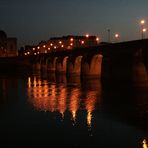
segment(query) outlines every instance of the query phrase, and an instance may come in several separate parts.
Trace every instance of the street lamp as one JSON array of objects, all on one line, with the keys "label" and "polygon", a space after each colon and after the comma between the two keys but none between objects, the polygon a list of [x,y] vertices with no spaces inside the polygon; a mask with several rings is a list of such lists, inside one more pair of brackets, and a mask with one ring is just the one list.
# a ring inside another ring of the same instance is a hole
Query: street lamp
[{"label": "street lamp", "polygon": [[116,42],[119,38],[119,34],[117,33],[116,32],[114,36],[116,40]]},{"label": "street lamp", "polygon": [[110,42],[110,29],[107,29],[108,35],[108,42]]},{"label": "street lamp", "polygon": [[86,34],[86,38],[90,37],[89,36],[89,34]]},{"label": "street lamp", "polygon": [[141,26],[141,32],[140,30],[141,34],[141,37],[143,40],[144,36],[144,32],[146,32],[146,29],[144,28],[145,20],[141,20],[140,22]]},{"label": "street lamp", "polygon": [[144,33],[148,30],[145,28],[142,29],[142,35],[143,33],[142,38],[143,40],[144,37]]}]

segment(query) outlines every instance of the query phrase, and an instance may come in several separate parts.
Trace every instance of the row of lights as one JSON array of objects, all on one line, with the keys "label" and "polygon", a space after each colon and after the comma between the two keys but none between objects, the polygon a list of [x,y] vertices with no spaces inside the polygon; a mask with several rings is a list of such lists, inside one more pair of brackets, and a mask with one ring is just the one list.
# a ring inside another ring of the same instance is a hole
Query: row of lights
[{"label": "row of lights", "polygon": [[[146,22],[143,18],[140,22],[141,27],[140,31],[141,29],[140,33],[141,31],[141,39],[145,38],[144,37],[144,34],[147,30],[144,26]],[[71,44],[70,42],[70,46],[68,46],[69,50],[73,45],[73,43],[71,43],[75,40],[72,38],[70,38]],[[115,33],[114,38],[115,36],[116,42],[118,40],[120,36],[119,37],[119,33]],[[109,37],[108,42],[110,42],[110,29],[108,29],[108,39]],[[56,46],[54,46],[53,43],[49,43],[51,44],[49,45],[55,49],[58,47]],[[61,48],[64,48],[64,44],[63,46],[62,41],[59,41],[59,43],[61,46]],[[83,41],[82,39],[81,44],[84,45],[85,43],[84,39]],[[29,53],[31,52],[27,52],[23,54],[28,55],[31,54]],[[86,38],[89,38],[89,34],[86,34]],[[97,36],[96,41],[99,42],[99,38]],[[35,52],[34,55],[35,55],[39,54],[39,50],[36,54]],[[46,48],[46,45],[43,45],[43,48]],[[40,49],[40,46],[38,46],[37,49]],[[50,47],[48,47],[48,50],[50,50]],[[45,50],[45,53],[47,53],[47,50]],[[35,50],[35,48],[32,49]]]},{"label": "row of lights", "polygon": [[[46,48],[48,49],[46,50],[45,51],[46,54],[48,50],[49,52],[51,48],[55,49],[59,48],[52,43],[50,43],[50,47]],[[72,48],[74,39],[72,38],[70,38],[71,43],[70,44],[67,48],[70,49]],[[37,48],[38,50],[43,47],[44,48],[48,47],[45,45],[44,44],[41,48],[41,46],[37,46]],[[61,48],[64,48],[64,44],[63,46],[62,41],[57,42],[59,43]],[[84,46],[85,42],[84,40],[80,40],[82,46],[83,44]],[[28,52],[25,52],[24,55],[29,55],[30,54],[29,50]],[[36,55],[40,53],[39,50],[38,52],[34,52],[34,55]],[[99,42],[99,38],[97,37],[96,36],[96,41]],[[86,34],[86,38],[89,38],[89,34]],[[34,51],[37,49],[34,47],[31,49]]]},{"label": "row of lights", "polygon": [[[140,20],[141,29],[140,27],[141,36],[141,39],[144,39],[144,34],[147,30],[144,25],[145,25],[146,22],[143,18],[142,20]],[[110,43],[110,29],[108,29],[108,40]],[[114,38],[115,36],[116,40],[120,37],[118,33],[115,33]]]}]

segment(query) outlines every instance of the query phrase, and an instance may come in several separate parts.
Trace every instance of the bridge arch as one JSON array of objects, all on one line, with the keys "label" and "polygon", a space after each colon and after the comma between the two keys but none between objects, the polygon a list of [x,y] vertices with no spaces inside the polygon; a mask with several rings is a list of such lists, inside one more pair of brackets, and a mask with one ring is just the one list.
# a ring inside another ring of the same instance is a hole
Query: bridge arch
[{"label": "bridge arch", "polygon": [[60,56],[56,61],[56,72],[59,73],[66,73],[67,71],[67,62],[68,56],[64,57],[60,58]]},{"label": "bridge arch", "polygon": [[[90,75],[88,76],[101,76],[102,59],[104,57],[100,54],[95,54],[97,55],[93,55],[90,60],[89,63],[87,60],[83,62],[82,67],[82,75],[86,76]],[[89,57],[85,57],[86,59]]]},{"label": "bridge arch", "polygon": [[[79,56],[75,57],[73,61],[70,61],[69,59],[68,68],[68,74],[76,75],[80,75],[81,73],[81,64],[83,56]],[[71,58],[71,60],[72,60],[72,59]]]},{"label": "bridge arch", "polygon": [[41,69],[42,65],[41,67],[43,59],[44,58],[38,57],[36,60],[36,68],[37,70],[41,70]]},{"label": "bridge arch", "polygon": [[67,69],[67,62],[69,57],[67,55],[65,58],[64,56],[63,63],[63,69],[66,73]]},{"label": "bridge arch", "polygon": [[48,57],[47,64],[47,70],[50,72],[55,72],[56,70],[56,65],[58,58],[59,57],[50,57],[49,59]]},{"label": "bridge arch", "polygon": [[91,61],[90,68],[90,73],[88,74],[93,75],[97,75],[101,76],[101,73],[102,61],[103,56],[100,54],[98,54],[94,56],[93,57]]}]

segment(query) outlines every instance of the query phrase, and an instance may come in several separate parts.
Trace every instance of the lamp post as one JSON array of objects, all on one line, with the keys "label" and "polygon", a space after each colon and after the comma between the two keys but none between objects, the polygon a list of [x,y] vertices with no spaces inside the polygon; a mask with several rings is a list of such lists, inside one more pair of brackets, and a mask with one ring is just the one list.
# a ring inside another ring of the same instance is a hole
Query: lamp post
[{"label": "lamp post", "polygon": [[116,40],[117,42],[119,38],[119,34],[117,33],[116,32],[114,36]]},{"label": "lamp post", "polygon": [[108,35],[108,42],[110,42],[110,29],[107,29]]},{"label": "lamp post", "polygon": [[141,39],[145,38],[144,37],[144,32],[146,32],[146,29],[144,28],[145,20],[141,20],[140,22],[141,26],[141,32],[140,30],[141,34]]}]

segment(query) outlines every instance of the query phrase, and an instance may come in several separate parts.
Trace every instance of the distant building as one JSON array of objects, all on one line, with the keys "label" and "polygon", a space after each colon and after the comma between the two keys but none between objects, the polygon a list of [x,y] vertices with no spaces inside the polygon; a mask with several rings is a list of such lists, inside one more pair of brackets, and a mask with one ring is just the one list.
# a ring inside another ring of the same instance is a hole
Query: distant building
[{"label": "distant building", "polygon": [[17,56],[18,55],[17,44],[17,39],[13,37],[12,39],[12,37],[10,38],[11,37],[8,38],[6,33],[4,31],[0,30],[0,57],[4,57]]},{"label": "distant building", "polygon": [[69,35],[67,36],[57,37],[51,38],[47,41],[41,41],[38,45],[34,46],[26,46],[24,51],[24,55],[36,55],[42,53],[47,53],[51,52],[67,50],[71,50],[80,48],[84,48],[88,47],[97,46],[99,43],[99,38],[95,36],[88,36],[90,35],[83,36],[79,36]]}]

